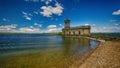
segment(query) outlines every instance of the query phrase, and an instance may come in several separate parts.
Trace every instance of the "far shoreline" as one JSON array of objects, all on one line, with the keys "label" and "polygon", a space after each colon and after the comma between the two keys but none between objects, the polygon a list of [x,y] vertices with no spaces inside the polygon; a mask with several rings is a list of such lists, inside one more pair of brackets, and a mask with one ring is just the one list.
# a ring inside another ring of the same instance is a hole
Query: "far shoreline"
[{"label": "far shoreline", "polygon": [[[105,35],[108,34],[108,33],[104,33],[106,34],[102,33],[95,33],[93,34],[89,37],[83,37],[85,38],[97,41],[99,42],[98,46],[93,50],[89,53],[83,56],[83,58],[75,62],[74,63],[74,64],[69,67],[72,68],[89,68],[93,67],[94,64],[97,63],[94,67],[103,67],[104,68],[114,66],[111,68],[118,67],[120,66],[120,63],[116,63],[120,61],[119,58],[116,58],[118,61],[113,62],[111,61],[114,61],[114,57],[110,56],[112,57],[107,56],[105,59],[103,57],[101,60],[101,56],[105,57],[103,56],[105,56],[105,54],[109,54],[107,53],[103,54],[105,53],[103,51],[101,54],[101,50],[107,52],[111,52],[112,56],[113,54],[116,55],[118,57],[119,57],[120,53],[119,55],[115,53],[120,52],[119,50],[120,46],[118,46],[120,43],[120,36],[111,36]],[[108,65],[111,63],[103,61],[104,63],[100,62],[102,60],[104,60],[102,59],[112,62],[113,63],[111,65]],[[112,50],[114,49],[109,49],[109,47],[111,47],[116,48],[116,49],[117,51]],[[98,54],[98,50],[99,51],[101,55]],[[118,34],[116,33],[112,33],[113,34]],[[92,60],[96,60],[97,61],[92,61]],[[114,51],[113,53],[112,55],[112,51]],[[109,59],[113,58],[112,59],[112,60]],[[120,33],[117,33],[119,34],[120,35]],[[110,32],[109,35],[110,34],[111,34]],[[105,48],[106,46],[106,50]],[[119,47],[117,48],[115,47]],[[109,46],[110,45],[112,46]],[[94,57],[96,58],[93,58]],[[108,60],[107,59],[108,57]],[[91,63],[92,62],[94,63]]]}]

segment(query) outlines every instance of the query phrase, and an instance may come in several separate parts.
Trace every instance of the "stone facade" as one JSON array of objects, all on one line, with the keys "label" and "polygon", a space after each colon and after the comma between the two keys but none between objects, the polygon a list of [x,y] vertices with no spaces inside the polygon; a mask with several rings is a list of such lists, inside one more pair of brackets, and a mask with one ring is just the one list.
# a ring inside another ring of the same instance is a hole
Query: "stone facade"
[{"label": "stone facade", "polygon": [[62,35],[65,36],[90,36],[90,28],[91,30],[90,26],[80,26],[74,27],[70,27],[70,20],[68,18],[63,22],[65,22],[65,26],[62,30]]}]

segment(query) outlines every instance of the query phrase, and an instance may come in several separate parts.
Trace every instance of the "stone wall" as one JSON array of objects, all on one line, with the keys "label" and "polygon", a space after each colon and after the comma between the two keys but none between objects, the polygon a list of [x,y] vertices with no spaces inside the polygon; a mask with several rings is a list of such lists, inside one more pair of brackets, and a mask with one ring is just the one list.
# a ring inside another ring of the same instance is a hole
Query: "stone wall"
[{"label": "stone wall", "polygon": [[90,29],[84,28],[86,29],[82,28],[84,29],[64,29],[62,30],[62,34],[65,36],[85,36],[83,35],[87,36],[90,36]]}]

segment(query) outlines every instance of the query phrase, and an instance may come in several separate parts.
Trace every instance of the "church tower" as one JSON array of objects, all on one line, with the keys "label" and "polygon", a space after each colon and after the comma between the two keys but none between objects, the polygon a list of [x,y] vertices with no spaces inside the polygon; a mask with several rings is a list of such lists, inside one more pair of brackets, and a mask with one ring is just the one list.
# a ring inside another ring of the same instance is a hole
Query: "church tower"
[{"label": "church tower", "polygon": [[65,27],[63,28],[68,29],[70,28],[70,21],[67,17],[65,21],[64,20],[65,24]]}]

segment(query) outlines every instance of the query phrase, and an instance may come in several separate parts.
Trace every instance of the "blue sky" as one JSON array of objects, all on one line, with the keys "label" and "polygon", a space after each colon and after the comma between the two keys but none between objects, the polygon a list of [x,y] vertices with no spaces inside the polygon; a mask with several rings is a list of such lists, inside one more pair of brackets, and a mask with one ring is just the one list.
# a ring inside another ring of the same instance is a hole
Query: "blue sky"
[{"label": "blue sky", "polygon": [[71,25],[72,27],[77,26],[91,25],[91,32],[120,32],[120,0],[0,0],[0,32],[26,32],[33,33],[52,32],[56,32],[61,31],[61,30],[64,26],[64,20],[66,19],[67,15],[71,21]]}]

